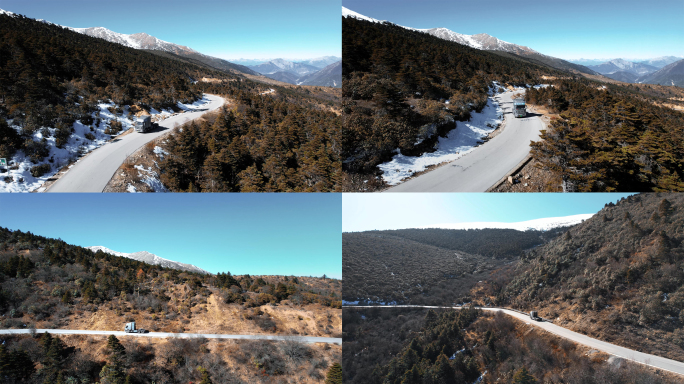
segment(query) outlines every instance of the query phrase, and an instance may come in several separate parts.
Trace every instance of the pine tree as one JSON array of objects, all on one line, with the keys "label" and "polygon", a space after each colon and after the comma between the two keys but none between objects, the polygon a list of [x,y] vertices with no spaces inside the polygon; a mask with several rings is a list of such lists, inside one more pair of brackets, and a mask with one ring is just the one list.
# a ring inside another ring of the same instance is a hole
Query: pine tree
[{"label": "pine tree", "polygon": [[326,376],[325,384],[341,384],[342,382],[342,368],[340,364],[336,362],[329,369]]},{"label": "pine tree", "polygon": [[208,371],[204,368],[200,366],[199,368],[198,366],[198,370],[201,374],[201,380],[199,384],[213,384],[213,383],[209,375]]},{"label": "pine tree", "polygon": [[513,382],[516,384],[536,384],[537,382],[535,378],[529,373],[525,367],[521,367],[518,371],[517,370],[513,377]]}]

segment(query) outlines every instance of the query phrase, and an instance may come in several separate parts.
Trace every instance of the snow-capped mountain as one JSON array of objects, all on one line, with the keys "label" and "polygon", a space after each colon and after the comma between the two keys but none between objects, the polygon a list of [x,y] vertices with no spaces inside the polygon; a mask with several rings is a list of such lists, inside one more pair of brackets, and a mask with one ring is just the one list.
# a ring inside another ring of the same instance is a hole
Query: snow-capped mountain
[{"label": "snow-capped mountain", "polygon": [[94,252],[101,251],[116,256],[125,257],[153,265],[161,265],[162,267],[176,269],[191,272],[209,274],[211,273],[191,264],[186,264],[162,258],[149,252],[144,251],[132,253],[125,253],[114,251],[103,246],[90,246],[92,247],[86,247]]},{"label": "snow-capped mountain", "polygon": [[494,222],[481,222],[459,223],[448,223],[425,226],[419,228],[465,229],[482,229],[486,228],[503,229],[513,229],[521,231],[532,230],[537,230],[546,231],[554,228],[572,226],[578,224],[594,215],[595,214],[580,214],[562,217],[558,217],[544,218],[512,223]]},{"label": "snow-capped mountain", "polygon": [[0,14],[5,14],[11,16],[16,15],[13,12],[7,11],[0,9]]},{"label": "snow-capped mountain", "polygon": [[604,75],[611,74],[622,71],[627,72],[633,73],[639,75],[643,75],[654,72],[659,68],[646,64],[637,63],[621,59],[615,59],[608,62],[599,65],[593,66],[589,66],[589,68]]},{"label": "snow-capped mountain", "polygon": [[350,10],[343,6],[342,9],[342,16],[345,17],[351,17],[359,19],[377,23],[383,23],[386,21],[379,20],[365,16],[351,10]]},{"label": "snow-capped mountain", "polygon": [[662,68],[668,65],[681,60],[684,59],[684,57],[668,56],[663,56],[655,58],[646,60],[638,61],[638,63],[643,64],[649,65],[658,68]]},{"label": "snow-capped mountain", "polygon": [[442,39],[455,42],[482,50],[495,50],[508,52],[518,54],[520,55],[532,53],[538,53],[530,48],[503,41],[485,33],[470,35],[461,34],[450,30],[446,28],[433,28],[429,29],[415,29],[415,30],[427,33]]},{"label": "snow-capped mountain", "polygon": [[295,62],[312,66],[322,69],[332,64],[342,60],[342,58],[337,56],[325,56],[304,60],[299,60]]},{"label": "snow-capped mountain", "polygon": [[180,45],[164,41],[145,33],[125,34],[115,32],[103,27],[79,28],[66,27],[74,31],[93,37],[99,38],[133,48],[138,49],[144,49],[157,50],[169,52],[176,54],[199,53],[186,46]]},{"label": "snow-capped mountain", "polygon": [[250,69],[265,75],[273,74],[279,72],[288,72],[300,76],[316,72],[320,70],[320,68],[311,65],[294,62],[279,58],[269,61],[269,62],[254,66],[249,66]]},{"label": "snow-capped mountain", "polygon": [[[501,51],[523,56],[533,60],[538,61],[555,68],[567,71],[578,72],[593,74],[597,73],[583,66],[570,63],[564,60],[542,54],[528,47],[515,44],[501,40],[493,36],[483,33],[472,35],[467,35],[452,31],[446,28],[441,28],[419,29],[409,27],[401,26],[400,27],[411,30],[426,33],[442,39],[464,45],[481,50],[486,50]],[[342,7],[342,13],[343,17],[350,17],[377,23],[384,23],[388,22],[371,18]]]}]

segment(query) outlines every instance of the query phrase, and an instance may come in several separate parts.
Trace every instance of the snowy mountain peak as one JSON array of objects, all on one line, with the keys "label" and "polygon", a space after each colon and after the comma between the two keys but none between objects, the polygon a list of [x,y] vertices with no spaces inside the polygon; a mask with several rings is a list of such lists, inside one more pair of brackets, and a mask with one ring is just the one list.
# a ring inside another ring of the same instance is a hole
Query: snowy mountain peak
[{"label": "snowy mountain peak", "polygon": [[132,34],[124,34],[112,31],[106,28],[102,27],[76,28],[67,27],[73,31],[93,37],[100,38],[111,42],[120,44],[135,49],[142,49],[159,50],[169,52],[176,54],[185,53],[198,53],[188,47],[175,44],[161,40],[144,32]]},{"label": "snowy mountain peak", "polygon": [[190,264],[186,264],[162,258],[154,254],[144,251],[129,253],[125,253],[114,251],[103,246],[92,246],[87,248],[94,252],[101,251],[116,256],[129,258],[152,265],[159,265],[163,267],[198,273],[210,274],[210,272]]},{"label": "snowy mountain peak", "polygon": [[[441,27],[426,29],[418,29],[407,27],[402,27],[404,28],[429,34],[447,41],[451,41],[477,49],[484,50],[492,50],[503,51],[521,55],[522,54],[536,54],[539,53],[525,46],[518,45],[500,40],[490,35],[483,33],[472,35],[467,35],[455,32],[446,28]],[[377,23],[385,23],[385,22],[362,15],[346,8],[342,6],[342,13],[343,17],[351,17]]]},{"label": "snowy mountain peak", "polygon": [[376,23],[384,23],[384,21],[379,20],[362,15],[347,8],[343,6],[342,9],[342,16],[345,17],[351,17]]},{"label": "snowy mountain peak", "polygon": [[531,220],[511,223],[495,222],[481,222],[459,223],[448,223],[425,226],[419,228],[465,229],[482,229],[486,228],[503,229],[513,229],[521,231],[532,230],[537,230],[546,231],[554,228],[572,226],[580,223],[585,220],[589,219],[594,214],[579,214],[570,216],[545,218]]},{"label": "snowy mountain peak", "polygon": [[7,11],[0,9],[0,14],[5,14],[10,16],[14,16],[15,14],[13,12]]}]

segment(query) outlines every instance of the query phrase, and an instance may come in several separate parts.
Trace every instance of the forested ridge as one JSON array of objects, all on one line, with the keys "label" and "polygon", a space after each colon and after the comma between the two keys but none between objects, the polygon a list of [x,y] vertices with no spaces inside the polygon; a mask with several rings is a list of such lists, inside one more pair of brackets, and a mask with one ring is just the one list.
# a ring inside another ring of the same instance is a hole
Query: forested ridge
[{"label": "forested ridge", "polygon": [[[218,325],[201,320],[210,302],[217,299],[229,312],[238,311],[240,324],[253,332],[271,334],[294,333],[338,337],[339,318],[327,316],[340,308],[341,281],[332,279],[289,276],[268,276],[232,275],[228,272],[215,275],[194,273],[165,268],[68,244],[61,240],[0,227],[0,308],[2,328],[23,328],[121,330],[125,322],[136,321],[139,328],[164,332],[197,332],[196,325],[206,330]],[[98,341],[82,336],[70,336],[69,345],[80,345],[78,349],[70,347],[58,337],[4,336],[6,343],[0,346],[0,374],[7,383],[23,382],[36,383],[65,381],[70,378],[92,383],[104,377],[119,379],[105,382],[123,384],[126,376],[130,376],[128,383],[187,382],[202,376],[196,367],[202,367],[219,382],[242,383],[240,377],[249,376],[262,383],[306,368],[309,380],[320,380],[328,365],[326,359],[314,356],[313,349],[299,343],[245,342],[232,347],[228,358],[225,348],[214,345],[211,354],[205,339],[185,340],[175,339],[163,344],[143,345],[131,340],[126,341],[127,354],[119,362],[102,361],[94,356],[103,354],[99,347],[92,347]],[[313,329],[302,328],[299,332],[289,328],[282,317],[272,317],[278,305],[291,309],[316,307],[321,315]],[[244,366],[245,372],[237,372],[236,365]],[[249,360],[260,364],[247,364]]]},{"label": "forested ridge", "polygon": [[502,271],[508,271],[522,253],[554,238],[567,228],[559,228],[549,231],[520,231],[507,229],[457,230],[433,229],[413,229],[343,233],[343,273],[344,277],[343,298],[349,301],[362,301],[407,304],[448,305],[470,301],[469,291],[477,282]]},{"label": "forested ridge", "polygon": [[163,146],[168,153],[159,164],[162,182],[172,191],[241,192],[279,191],[318,192],[339,190],[340,172],[340,120],[338,115],[326,108],[334,105],[333,101],[291,91],[286,88],[276,87],[275,92],[262,95],[253,91],[234,88],[228,82],[223,84],[204,84],[201,89],[225,95],[232,103],[231,107],[222,109],[215,121],[186,124],[176,133],[168,137]]},{"label": "forested ridge", "polygon": [[631,196],[614,204],[610,203],[593,217],[546,244],[536,248],[523,256],[510,283],[499,286],[489,294],[497,305],[509,305],[524,311],[538,309],[542,317],[554,319],[556,324],[617,344],[678,360],[684,360],[684,271],[681,264],[684,259],[684,196],[678,193],[665,194],[650,193]]},{"label": "forested ridge", "polygon": [[551,124],[541,135],[541,140],[532,144],[532,154],[545,168],[555,174],[564,191],[684,191],[684,113],[658,106],[623,87],[608,86],[599,88],[594,82],[561,80],[555,82],[553,87],[526,90],[527,103],[542,105],[559,114],[560,118],[552,120]]},{"label": "forested ridge", "polygon": [[[194,102],[204,91],[227,96],[230,107],[223,112],[212,130],[205,125],[190,125],[182,136],[170,139],[164,179],[173,191],[332,191],[338,189],[340,174],[340,141],[339,100],[337,95],[317,88],[290,88],[264,85],[234,74],[144,51],[134,49],[77,33],[56,25],[20,16],[0,15],[0,157],[11,159],[17,150],[21,150],[35,164],[43,163],[50,152],[50,144],[62,149],[74,130],[74,122],[79,121],[91,130],[97,127],[114,136],[122,127],[112,120],[111,127],[100,127],[97,103],[111,101],[116,104],[116,115],[123,115],[122,108],[133,104],[142,109],[177,109],[177,102]],[[37,177],[51,171],[52,165],[45,163],[30,170]],[[87,133],[84,140],[93,140],[94,136]],[[211,82],[197,81],[208,77]]]},{"label": "forested ridge", "polygon": [[[38,21],[18,15],[14,16],[2,14],[0,18],[0,139],[0,155],[9,159],[18,148],[30,155],[35,152],[44,152],[45,142],[34,142],[31,138],[34,132],[41,127],[55,127],[56,146],[61,146],[71,136],[73,123],[78,120],[89,126],[93,123],[92,115],[99,100],[111,100],[121,106],[135,103],[148,108],[175,108],[177,102],[192,102],[200,96],[200,91],[192,87],[192,79],[202,75],[225,76],[229,75],[173,60],[80,34],[53,24]],[[12,119],[13,125],[22,127],[20,134],[6,125],[5,119]]]},{"label": "forested ridge", "polygon": [[[346,189],[356,190],[360,188],[373,189],[378,180],[372,177],[364,187],[359,179],[377,172],[376,165],[390,159],[397,147],[405,154],[415,155],[431,150],[437,138],[455,127],[456,121],[468,120],[472,111],[481,111],[487,102],[487,96],[493,81],[512,85],[539,84],[541,74],[562,74],[558,70],[533,64],[527,61],[478,50],[416,31],[412,31],[389,23],[379,24],[347,17],[343,21],[343,150],[342,155]],[[449,105],[442,102],[448,99]]]},{"label": "forested ridge", "polygon": [[607,355],[586,349],[574,343],[527,325],[502,313],[488,314],[474,308],[466,308],[458,310],[391,309],[387,308],[360,309],[344,308],[343,358],[345,382],[376,384],[420,384],[501,383],[524,384],[548,383],[585,384],[619,384],[623,383],[644,384],[656,383],[673,384],[679,381],[674,377],[622,359],[619,365],[610,361]]}]

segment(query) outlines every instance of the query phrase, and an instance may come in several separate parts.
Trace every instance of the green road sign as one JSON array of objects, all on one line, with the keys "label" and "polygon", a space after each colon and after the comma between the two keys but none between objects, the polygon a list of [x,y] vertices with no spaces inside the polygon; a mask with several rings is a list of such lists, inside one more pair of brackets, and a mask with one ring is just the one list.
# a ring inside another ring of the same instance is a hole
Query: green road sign
[{"label": "green road sign", "polygon": [[7,162],[5,158],[0,158],[0,166],[7,166]]}]

